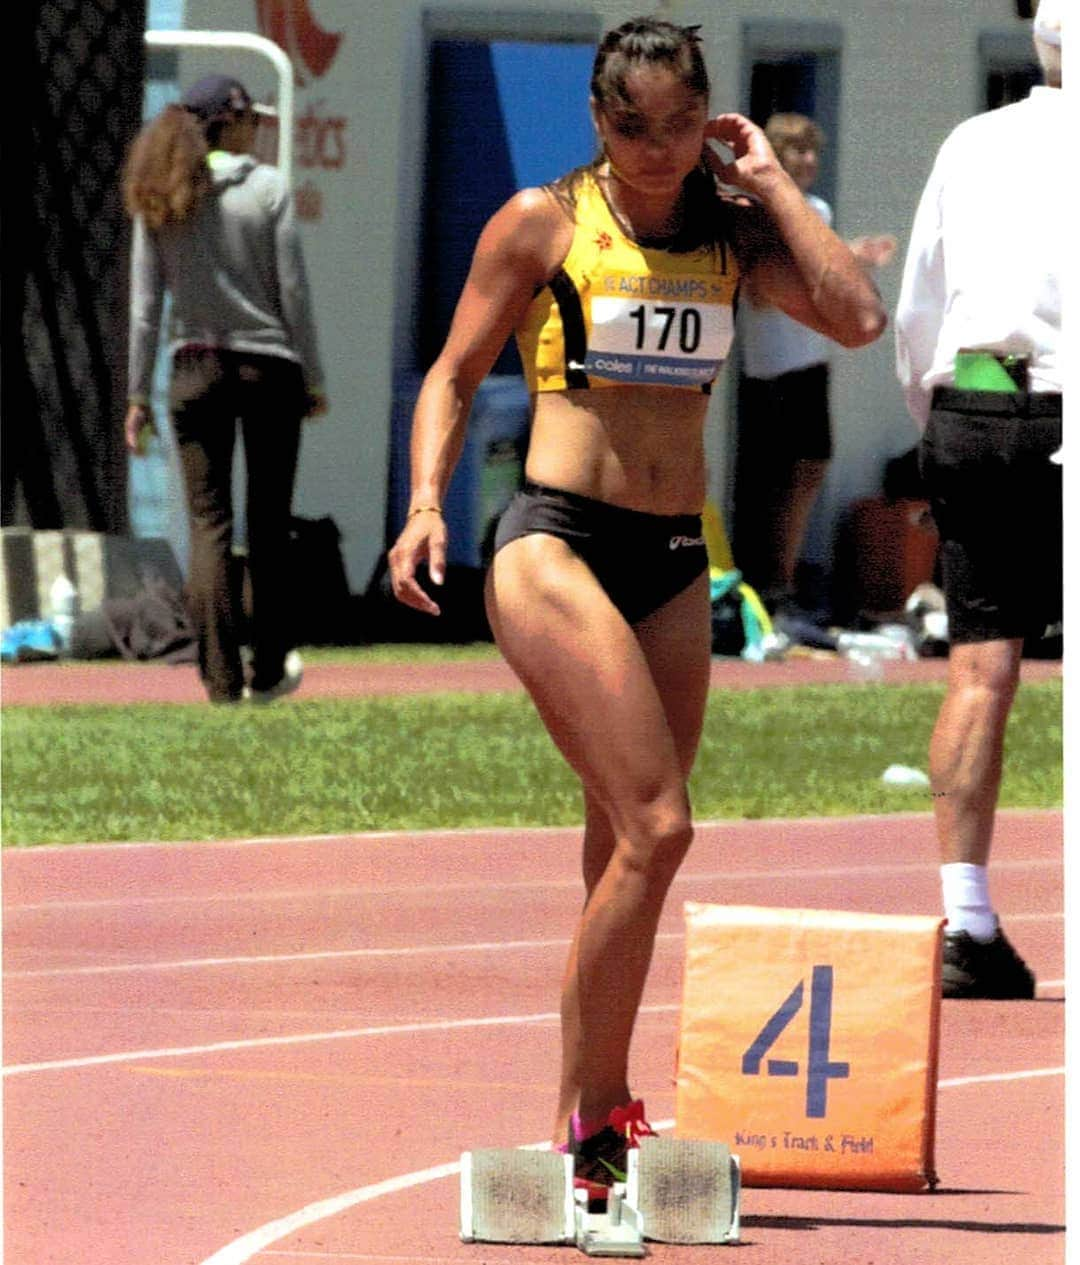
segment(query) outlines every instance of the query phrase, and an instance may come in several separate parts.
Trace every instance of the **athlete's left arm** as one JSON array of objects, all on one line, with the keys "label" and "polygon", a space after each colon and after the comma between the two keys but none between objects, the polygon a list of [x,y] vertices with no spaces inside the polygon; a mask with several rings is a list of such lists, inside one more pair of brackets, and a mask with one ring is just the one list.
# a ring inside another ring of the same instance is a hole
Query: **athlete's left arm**
[{"label": "athlete's left arm", "polygon": [[740,115],[726,114],[708,121],[705,138],[718,140],[732,152],[728,163],[707,147],[710,164],[723,181],[746,191],[757,205],[741,209],[736,218],[736,249],[744,274],[746,295],[754,304],[774,306],[846,347],[857,348],[876,340],[886,328],[887,314],[876,287],[850,248],[819,217],[777,159],[761,129]]}]

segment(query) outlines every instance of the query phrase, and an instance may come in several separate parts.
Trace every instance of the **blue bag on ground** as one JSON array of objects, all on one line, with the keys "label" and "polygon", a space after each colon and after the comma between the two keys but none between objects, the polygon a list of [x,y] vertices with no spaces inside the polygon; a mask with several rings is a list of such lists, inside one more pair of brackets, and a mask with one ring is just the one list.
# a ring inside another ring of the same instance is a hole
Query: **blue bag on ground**
[{"label": "blue bag on ground", "polygon": [[61,638],[52,621],[48,620],[23,620],[3,631],[0,641],[0,661],[7,663],[29,662],[56,659],[60,656]]}]

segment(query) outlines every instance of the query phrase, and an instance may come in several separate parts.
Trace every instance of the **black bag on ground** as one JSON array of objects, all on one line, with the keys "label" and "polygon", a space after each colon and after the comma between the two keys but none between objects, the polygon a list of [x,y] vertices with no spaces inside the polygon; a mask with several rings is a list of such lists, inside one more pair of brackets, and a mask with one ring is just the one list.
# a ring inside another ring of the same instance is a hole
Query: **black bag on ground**
[{"label": "black bag on ground", "polygon": [[293,517],[290,530],[290,565],[295,614],[294,638],[297,645],[348,644],[351,633],[350,625],[351,613],[349,585],[340,543],[340,530],[331,516],[315,519]]},{"label": "black bag on ground", "polygon": [[[291,518],[287,552],[282,564],[287,570],[292,616],[290,637],[295,645],[338,645],[351,643],[353,617],[351,597],[340,542],[340,531],[332,516],[310,519],[295,516]],[[240,548],[233,552],[239,575],[245,618],[250,621],[252,606],[246,553]]]}]

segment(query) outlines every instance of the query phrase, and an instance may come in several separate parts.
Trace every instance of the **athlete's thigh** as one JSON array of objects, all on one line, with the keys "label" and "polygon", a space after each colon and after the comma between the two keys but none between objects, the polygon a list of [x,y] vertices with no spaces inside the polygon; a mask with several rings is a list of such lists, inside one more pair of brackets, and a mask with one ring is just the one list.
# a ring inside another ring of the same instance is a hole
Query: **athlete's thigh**
[{"label": "athlete's thigh", "polygon": [[499,647],[525,685],[555,743],[586,786],[615,822],[624,810],[682,791],[681,760],[645,654],[637,637],[599,585],[593,572],[562,540],[539,534],[513,540],[496,554],[487,582],[488,615]]},{"label": "athlete's thigh", "polygon": [[688,777],[695,757],[703,724],[708,693],[711,661],[711,631],[709,597],[709,578],[707,571],[662,607],[635,625],[635,632],[643,651],[675,741],[684,777]]}]

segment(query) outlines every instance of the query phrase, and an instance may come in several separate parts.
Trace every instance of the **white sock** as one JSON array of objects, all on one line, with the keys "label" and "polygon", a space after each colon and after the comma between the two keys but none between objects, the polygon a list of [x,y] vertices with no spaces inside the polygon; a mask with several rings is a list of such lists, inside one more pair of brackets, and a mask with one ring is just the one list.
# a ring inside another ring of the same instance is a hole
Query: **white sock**
[{"label": "white sock", "polygon": [[950,863],[940,866],[944,909],[948,924],[946,929],[950,932],[965,931],[975,940],[986,942],[994,938],[998,928],[998,922],[989,898],[987,867],[968,863]]}]

